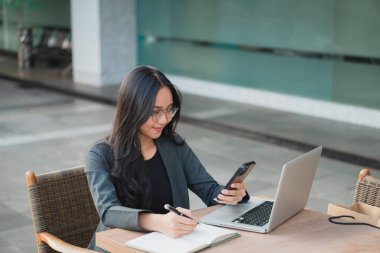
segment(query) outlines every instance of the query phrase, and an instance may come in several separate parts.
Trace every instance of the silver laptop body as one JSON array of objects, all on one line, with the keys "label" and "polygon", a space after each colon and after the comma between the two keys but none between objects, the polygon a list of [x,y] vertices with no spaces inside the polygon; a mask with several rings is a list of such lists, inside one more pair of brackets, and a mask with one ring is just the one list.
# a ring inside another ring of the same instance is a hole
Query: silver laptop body
[{"label": "silver laptop body", "polygon": [[251,198],[249,202],[233,206],[229,205],[226,205],[210,213],[202,218],[201,222],[212,225],[245,230],[262,233],[268,233],[294,215],[303,210],[307,203],[319,160],[322,150],[321,146],[285,164],[283,167],[272,209],[268,223],[262,226],[258,226],[247,224],[231,222],[253,208],[268,200],[255,197]]}]

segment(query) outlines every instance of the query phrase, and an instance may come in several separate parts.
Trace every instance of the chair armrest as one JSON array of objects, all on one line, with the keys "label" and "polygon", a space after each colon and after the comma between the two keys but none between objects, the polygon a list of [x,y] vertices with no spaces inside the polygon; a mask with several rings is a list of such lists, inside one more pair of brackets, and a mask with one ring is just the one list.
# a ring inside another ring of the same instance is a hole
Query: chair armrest
[{"label": "chair armrest", "polygon": [[366,168],[365,168],[361,170],[358,176],[358,182],[362,182],[365,176],[370,175],[370,170]]},{"label": "chair armrest", "polygon": [[68,243],[51,234],[47,232],[42,232],[37,234],[37,240],[40,245],[41,241],[46,243],[47,244],[53,249],[59,252],[72,253],[98,253],[98,252],[91,250],[79,247]]}]

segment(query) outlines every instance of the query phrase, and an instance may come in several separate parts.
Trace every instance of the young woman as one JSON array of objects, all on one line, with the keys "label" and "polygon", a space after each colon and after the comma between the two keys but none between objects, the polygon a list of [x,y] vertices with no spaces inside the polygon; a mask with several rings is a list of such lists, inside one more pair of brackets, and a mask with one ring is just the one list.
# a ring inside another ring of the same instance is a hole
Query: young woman
[{"label": "young woman", "polygon": [[[188,188],[200,197],[207,206],[220,203],[234,205],[241,201],[247,201],[249,197],[246,193],[246,187],[243,183],[233,185],[234,190],[225,190],[210,176],[186,142],[175,131],[180,116],[181,106],[181,98],[179,93],[165,75],[155,68],[146,66],[140,66],[131,71],[123,81],[119,90],[115,116],[111,132],[106,139],[97,143],[90,149],[86,162],[86,173],[93,198],[100,217],[100,221],[97,231],[101,231],[109,227],[115,227],[138,231],[159,231],[172,237],[178,237],[192,232],[196,225],[196,220],[177,215],[164,209],[164,204],[170,204],[176,207],[181,212],[192,217],[189,207]],[[90,243],[90,248],[94,248],[94,240]],[[214,201],[217,196],[219,201]]]}]

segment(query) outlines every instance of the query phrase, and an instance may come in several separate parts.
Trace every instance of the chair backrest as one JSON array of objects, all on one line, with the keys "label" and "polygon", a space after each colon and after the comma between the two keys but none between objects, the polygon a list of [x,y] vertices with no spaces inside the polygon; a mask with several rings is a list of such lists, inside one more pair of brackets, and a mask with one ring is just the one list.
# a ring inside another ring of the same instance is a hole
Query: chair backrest
[{"label": "chair backrest", "polygon": [[353,199],[353,203],[360,202],[365,203],[369,205],[380,207],[380,180],[375,178],[374,177],[370,175],[370,171],[368,169],[364,169],[359,173],[358,180],[358,181],[355,187],[355,190]]},{"label": "chair backrest", "polygon": [[84,166],[80,166],[72,168],[37,175],[32,171],[26,172],[27,187],[32,211],[32,215],[39,253],[56,252],[44,243],[39,243],[37,234],[41,232],[48,232],[71,244],[86,248],[88,245],[95,231],[99,221],[99,217],[95,207],[90,193],[86,176],[84,172]]}]

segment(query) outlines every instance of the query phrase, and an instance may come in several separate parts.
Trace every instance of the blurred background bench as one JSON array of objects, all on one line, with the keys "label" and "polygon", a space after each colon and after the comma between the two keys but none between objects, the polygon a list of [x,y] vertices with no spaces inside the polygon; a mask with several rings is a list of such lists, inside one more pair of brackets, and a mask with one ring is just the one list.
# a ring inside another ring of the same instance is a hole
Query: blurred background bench
[{"label": "blurred background bench", "polygon": [[42,33],[38,44],[34,47],[33,51],[33,55],[37,65],[38,63],[44,62],[50,67],[58,67],[71,68],[72,56],[71,48],[72,50],[71,30],[67,28],[47,26],[42,28]]}]

